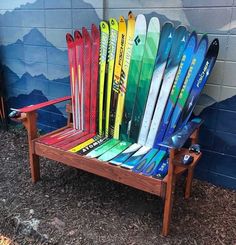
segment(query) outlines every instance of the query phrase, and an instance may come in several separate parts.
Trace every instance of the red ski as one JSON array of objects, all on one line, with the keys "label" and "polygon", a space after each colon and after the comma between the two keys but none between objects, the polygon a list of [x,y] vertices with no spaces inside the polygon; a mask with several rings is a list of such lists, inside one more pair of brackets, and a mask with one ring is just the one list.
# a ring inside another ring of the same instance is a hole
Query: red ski
[{"label": "red ski", "polygon": [[83,62],[84,60],[83,73],[83,92],[84,110],[84,130],[88,132],[90,131],[90,99],[91,79],[91,39],[89,34],[86,28],[84,26],[82,29],[83,40],[84,52],[84,57]]},{"label": "red ski", "polygon": [[75,47],[74,39],[70,33],[67,33],[66,36],[67,45],[68,49],[68,57],[70,73],[71,92],[72,102],[73,120],[73,127],[77,129],[78,128],[78,124],[77,119],[78,117],[75,105],[75,89],[77,78],[76,66]]},{"label": "red ski", "polygon": [[79,31],[75,31],[74,33],[75,53],[76,60],[77,76],[77,80],[75,88],[75,103],[78,119],[78,128],[82,130],[83,130],[83,106],[82,108],[83,102],[82,92],[83,78],[83,56],[84,58],[83,49],[83,41],[81,33]]},{"label": "red ski", "polygon": [[91,100],[91,104],[90,121],[90,133],[96,133],[97,127],[96,123],[97,121],[97,111],[98,91],[98,82],[99,62],[99,58],[100,38],[100,33],[96,25],[92,24],[91,28],[92,48],[92,52],[91,71],[91,97],[90,95]]}]

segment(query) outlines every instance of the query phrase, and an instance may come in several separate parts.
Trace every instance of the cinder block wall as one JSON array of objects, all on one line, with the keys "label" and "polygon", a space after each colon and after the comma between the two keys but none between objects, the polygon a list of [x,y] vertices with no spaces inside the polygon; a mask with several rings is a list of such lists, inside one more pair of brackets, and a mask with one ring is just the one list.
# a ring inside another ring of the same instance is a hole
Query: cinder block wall
[{"label": "cinder block wall", "polygon": [[[197,174],[199,178],[205,179],[213,183],[236,189],[236,125],[236,84],[235,80],[236,42],[236,0],[200,0],[196,1],[182,0],[121,0],[117,1],[113,0],[49,0],[13,0],[11,1],[1,1],[0,6],[0,55],[7,84],[8,98],[9,105],[13,107],[19,107],[70,94],[69,78],[65,34],[83,26],[90,28],[92,22],[98,24],[101,19],[112,17],[127,16],[128,11],[132,10],[135,14],[144,13],[149,20],[151,16],[158,16],[161,22],[172,21],[176,26],[180,24],[185,25],[191,30],[196,30],[199,34],[208,33],[210,41],[217,36],[220,41],[220,54],[212,75],[205,88],[195,112],[206,119],[200,135],[204,156],[198,169]],[[65,117],[64,104],[49,107],[39,112],[39,127],[46,131],[57,128],[65,124]]]}]

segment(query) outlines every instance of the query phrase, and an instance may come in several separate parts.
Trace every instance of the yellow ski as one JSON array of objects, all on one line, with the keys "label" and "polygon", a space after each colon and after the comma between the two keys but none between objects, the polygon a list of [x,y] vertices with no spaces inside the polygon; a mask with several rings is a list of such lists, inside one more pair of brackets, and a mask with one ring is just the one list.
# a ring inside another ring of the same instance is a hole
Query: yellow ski
[{"label": "yellow ski", "polygon": [[112,88],[111,95],[110,110],[110,114],[109,133],[112,137],[114,134],[115,116],[117,105],[119,89],[120,78],[123,61],[125,47],[126,33],[126,24],[125,20],[123,16],[120,16],[119,20],[118,37],[117,41],[116,54],[114,70],[114,74]]},{"label": "yellow ski", "polygon": [[108,54],[108,71],[107,86],[106,105],[106,109],[105,128],[105,136],[108,137],[109,135],[109,125],[110,113],[111,95],[112,83],[114,66],[115,62],[116,46],[117,42],[118,30],[118,24],[116,20],[117,19],[111,18],[109,20],[110,33],[109,35]]},{"label": "yellow ski", "polygon": [[100,42],[100,56],[99,79],[99,131],[99,135],[103,136],[102,135],[104,134],[103,129],[103,105],[104,89],[105,75],[106,69],[107,51],[108,47],[109,29],[108,25],[105,21],[101,21],[100,24],[101,39]]},{"label": "yellow ski", "polygon": [[126,87],[127,85],[127,81],[130,63],[132,51],[134,34],[135,28],[135,17],[132,12],[129,12],[128,18],[127,31],[127,35],[126,39],[124,56],[121,74],[119,87],[120,91],[119,93],[117,107],[115,121],[114,134],[114,138],[117,139],[119,138],[119,134],[120,126],[122,119],[124,104]]}]

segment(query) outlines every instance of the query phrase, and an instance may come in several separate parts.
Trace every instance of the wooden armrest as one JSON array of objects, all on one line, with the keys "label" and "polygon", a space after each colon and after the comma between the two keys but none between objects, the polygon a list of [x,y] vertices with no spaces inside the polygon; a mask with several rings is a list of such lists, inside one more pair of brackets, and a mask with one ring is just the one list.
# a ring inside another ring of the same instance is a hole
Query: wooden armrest
[{"label": "wooden armrest", "polygon": [[161,143],[160,142],[160,146],[163,146],[172,149],[179,149],[183,147],[183,146],[186,142],[196,130],[200,127],[203,122],[204,121],[200,118],[195,118],[189,122],[182,128],[178,130],[170,137],[166,139]]},{"label": "wooden armrest", "polygon": [[71,96],[66,96],[61,98],[60,98],[52,100],[51,100],[44,102],[34,105],[27,106],[22,108],[18,109],[11,108],[11,110],[16,111],[22,113],[27,113],[32,112],[34,111],[45,107],[48,106],[59,103],[65,101],[70,100],[71,98]]}]

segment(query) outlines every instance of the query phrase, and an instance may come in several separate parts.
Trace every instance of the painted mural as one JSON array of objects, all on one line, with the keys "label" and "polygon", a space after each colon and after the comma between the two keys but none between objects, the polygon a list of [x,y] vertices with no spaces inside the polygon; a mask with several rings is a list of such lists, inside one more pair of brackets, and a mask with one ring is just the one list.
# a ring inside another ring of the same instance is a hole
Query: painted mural
[{"label": "painted mural", "polygon": [[[212,75],[205,88],[195,112],[206,120],[200,134],[201,143],[204,152],[204,156],[198,169],[198,176],[211,182],[236,189],[236,90],[235,76],[236,70],[236,40],[235,36],[236,32],[235,24],[236,20],[236,1],[231,0],[217,1],[208,0],[192,1],[178,0],[156,1],[152,0],[146,1],[135,0],[131,1],[122,0],[118,1],[72,0],[14,0],[0,2],[0,54],[2,67],[7,87],[9,107],[17,108],[70,94],[69,73],[65,38],[65,34],[83,26],[90,27],[91,23],[98,24],[102,18],[125,16],[131,8],[135,14],[144,13],[149,20],[152,15],[158,16],[161,22],[172,21],[175,25],[184,24],[191,30],[195,30],[199,33],[208,33],[210,40],[219,36],[220,44],[220,54]],[[62,126],[66,124],[65,103],[54,106],[51,106],[39,111],[39,128],[46,132]],[[221,18],[215,18],[220,14]]]}]

